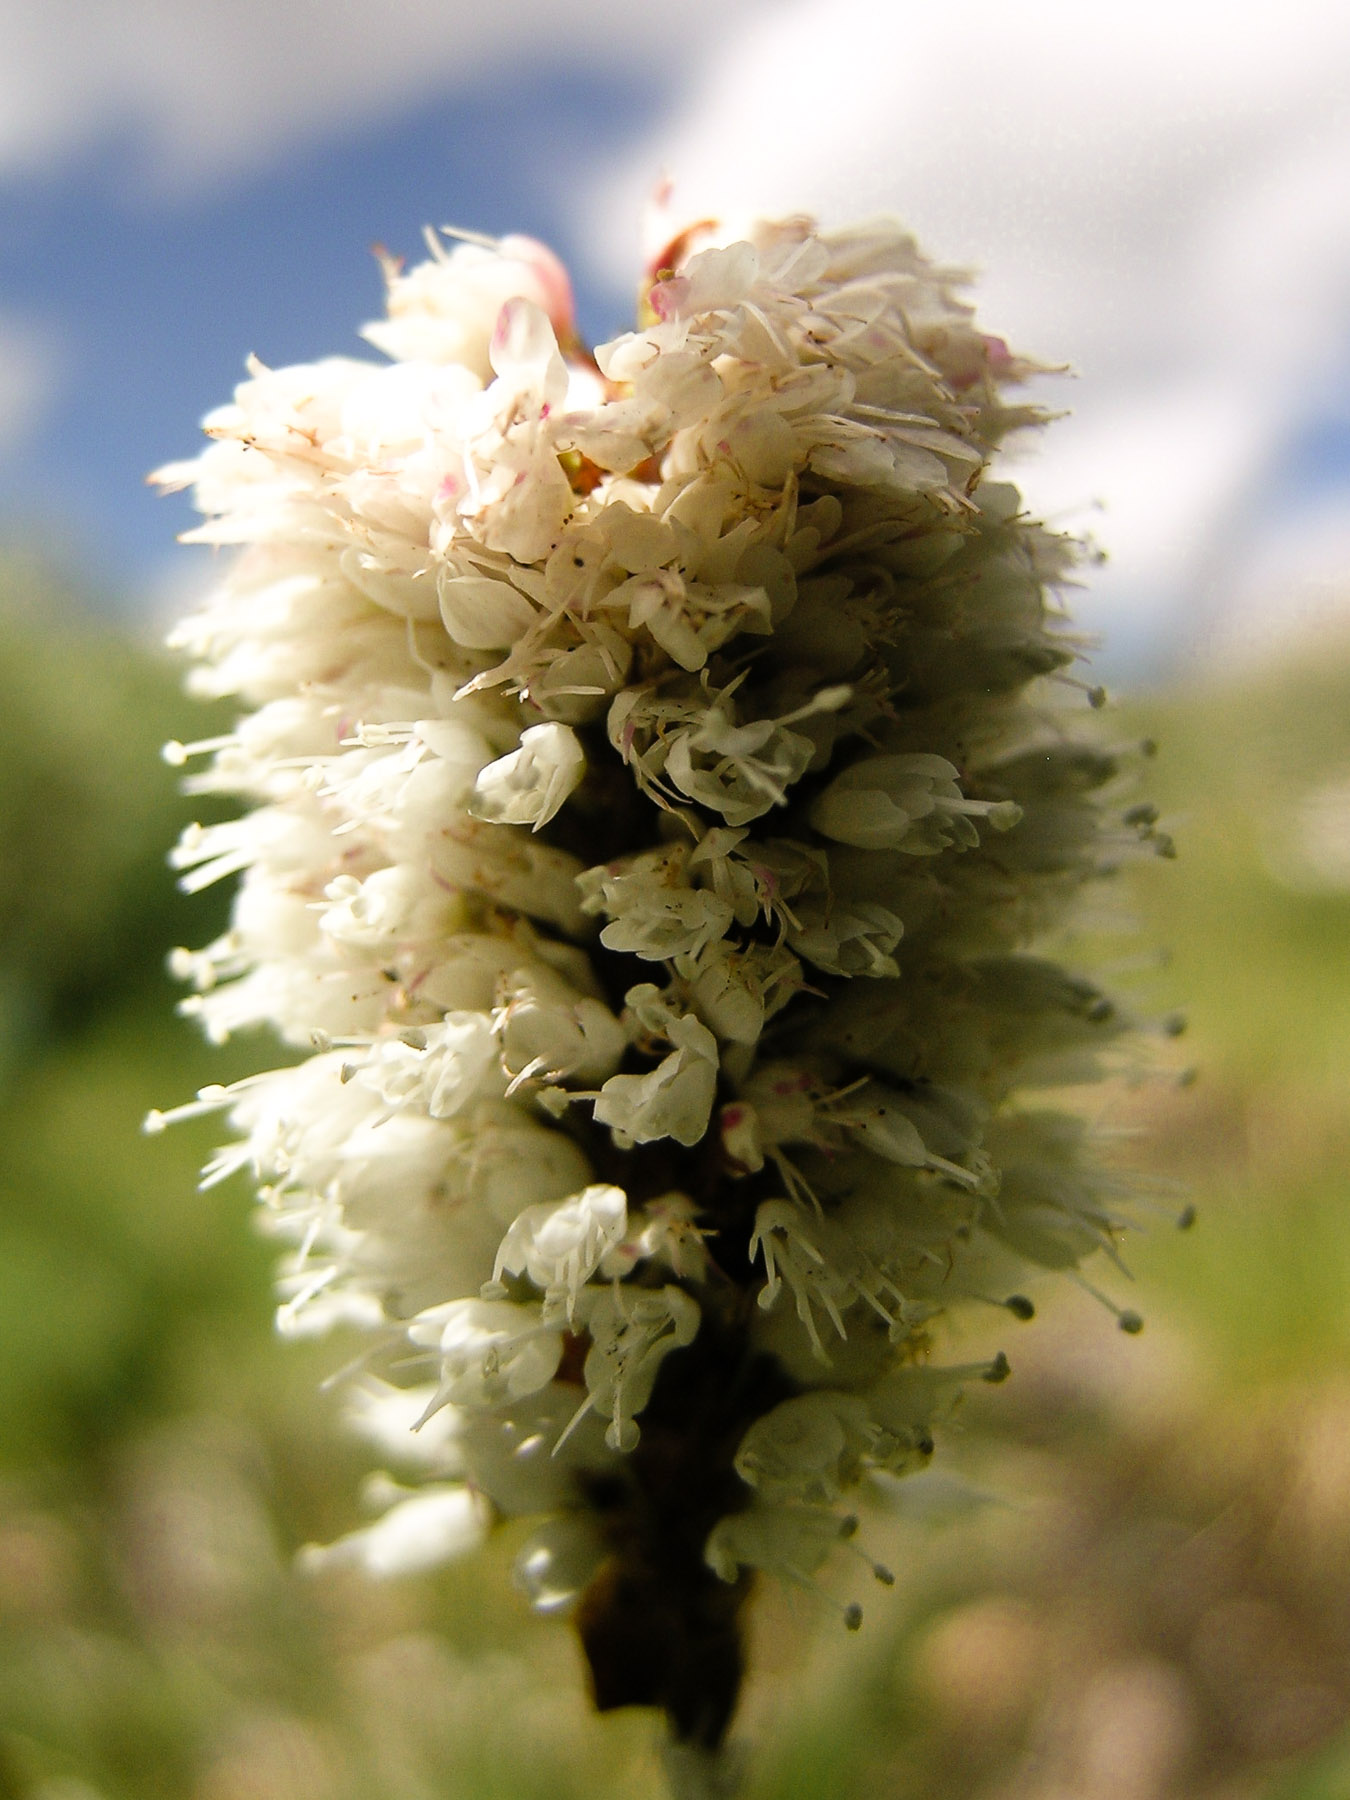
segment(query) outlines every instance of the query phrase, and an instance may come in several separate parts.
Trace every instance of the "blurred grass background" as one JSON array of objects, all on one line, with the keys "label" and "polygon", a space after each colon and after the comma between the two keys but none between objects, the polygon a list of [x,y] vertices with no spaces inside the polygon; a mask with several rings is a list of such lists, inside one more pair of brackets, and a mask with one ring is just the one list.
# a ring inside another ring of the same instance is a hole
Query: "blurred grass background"
[{"label": "blurred grass background", "polygon": [[[1035,1324],[1000,1328],[1015,1379],[970,1404],[928,1489],[901,1486],[867,1518],[865,1547],[897,1568],[897,1588],[867,1593],[864,1631],[846,1638],[823,1601],[765,1591],[755,1619],[760,1674],[746,1702],[753,1800],[1346,1800],[1350,1774],[1350,643],[1321,642],[1277,668],[1195,678],[1116,710],[1111,728],[1160,741],[1149,783],[1182,847],[1178,863],[1141,869],[1123,896],[1142,924],[1120,978],[1145,1007],[1187,1009],[1196,1083],[1145,1082],[1108,1100],[1102,1125],[1145,1138],[1138,1159],[1184,1183],[1128,1253],[1146,1333],[1128,1339],[1088,1296],[1047,1294]],[[375,1586],[351,1571],[298,1577],[295,1548],[352,1528],[366,1461],[317,1385],[336,1354],[272,1338],[268,1248],[253,1236],[243,1184],[196,1193],[211,1121],[144,1140],[142,1114],[259,1063],[258,1044],[209,1051],[175,1016],[163,955],[220,929],[226,896],[177,897],[162,860],[187,813],[157,747],[212,728],[179,694],[180,674],[100,621],[33,561],[0,566],[0,1800],[619,1800],[660,1791],[648,1720],[592,1717],[567,1628],[530,1619],[508,1582],[514,1532],[503,1529],[486,1556],[432,1581]],[[860,1563],[837,1572],[841,1594],[871,1586]],[[1184,1236],[1167,1224],[1186,1199],[1199,1216]]]}]

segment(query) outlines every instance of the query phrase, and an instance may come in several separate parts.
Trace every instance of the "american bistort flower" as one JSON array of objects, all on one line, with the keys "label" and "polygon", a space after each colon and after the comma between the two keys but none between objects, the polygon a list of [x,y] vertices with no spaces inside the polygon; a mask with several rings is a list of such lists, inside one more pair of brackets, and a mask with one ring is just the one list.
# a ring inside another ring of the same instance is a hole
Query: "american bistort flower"
[{"label": "american bistort flower", "polygon": [[304,1059],[199,1096],[234,1128],[206,1178],[251,1169],[284,1254],[280,1324],[294,1334],[350,1326],[370,1340],[350,1387],[353,1421],[405,1470],[379,1523],[311,1557],[417,1569],[474,1544],[496,1516],[536,1515],[518,1578],[541,1611],[574,1607],[599,1706],[660,1706],[681,1742],[715,1749],[729,1724],[741,1676],[740,1616],[756,1570],[806,1584],[855,1525],[851,1497],[870,1473],[918,1470],[964,1383],[1002,1378],[1008,1362],[947,1366],[933,1346],[941,1314],[991,1299],[1026,1318],[1029,1273],[1065,1270],[1117,1240],[1125,1184],[1097,1161],[1085,1122],[1035,1093],[1099,1078],[1127,1023],[1110,999],[1039,949],[1089,880],[1156,835],[1150,810],[1127,804],[1129,754],[1097,744],[1054,596],[1074,566],[1076,545],[1032,522],[989,464],[1004,436],[1040,416],[1008,395],[1032,368],[976,327],[956,273],[935,266],[889,221],[828,233],[791,218],[731,243],[678,239],[651,273],[641,328],[588,354],[574,333],[567,277],[547,250],[525,239],[443,246],[412,272],[389,268],[389,316],[365,334],[390,359],[251,370],[197,460],[158,477],[196,490],[202,542],[240,547],[208,605],[176,632],[200,694],[238,699],[235,732],[170,754],[210,759],[189,788],[245,797],[242,817],[188,832],[175,856],[188,888],[239,875],[231,929],[176,964],[212,1037],[266,1023]]}]

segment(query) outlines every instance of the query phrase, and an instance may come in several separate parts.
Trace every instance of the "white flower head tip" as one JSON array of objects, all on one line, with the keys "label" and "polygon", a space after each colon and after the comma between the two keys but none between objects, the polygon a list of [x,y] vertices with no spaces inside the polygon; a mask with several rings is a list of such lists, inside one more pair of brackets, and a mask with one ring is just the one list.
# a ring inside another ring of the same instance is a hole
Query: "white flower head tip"
[{"label": "white flower head tip", "polygon": [[495,244],[446,228],[445,237],[465,239],[447,250],[437,235],[429,234],[431,260],[405,272],[392,258],[386,265],[389,318],[365,326],[361,334],[376,347],[405,363],[460,366],[484,381],[490,378],[489,348],[503,305],[518,295],[542,308],[560,337],[573,330],[573,300],[567,272],[551,249],[523,235],[509,235]]},{"label": "white flower head tip", "polygon": [[545,406],[556,406],[566,395],[568,377],[549,318],[542,309],[524,297],[516,296],[505,301],[495,323],[489,349],[491,365],[501,379],[522,391],[537,394]]}]

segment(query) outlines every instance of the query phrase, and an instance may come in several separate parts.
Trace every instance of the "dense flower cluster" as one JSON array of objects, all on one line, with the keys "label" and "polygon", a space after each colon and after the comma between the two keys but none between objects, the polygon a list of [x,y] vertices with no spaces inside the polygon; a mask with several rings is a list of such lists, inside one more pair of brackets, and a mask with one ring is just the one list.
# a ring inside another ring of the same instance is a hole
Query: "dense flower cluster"
[{"label": "dense flower cluster", "polygon": [[306,1058],[199,1098],[235,1128],[208,1179],[251,1168],[285,1257],[281,1325],[297,1334],[353,1326],[371,1340],[350,1392],[356,1422],[419,1479],[381,1484],[389,1510],[369,1529],[314,1555],[408,1570],[475,1542],[491,1515],[543,1515],[519,1562],[520,1581],[544,1610],[575,1599],[599,1704],[658,1703],[691,1741],[719,1741],[739,1682],[737,1614],[755,1569],[807,1582],[857,1521],[840,1507],[868,1472],[918,1469],[962,1384],[1008,1365],[946,1366],[931,1353],[936,1316],[972,1299],[1028,1316],[1027,1270],[1067,1269],[1116,1240],[1122,1194],[1076,1115],[1032,1104],[1034,1089],[1097,1079],[1126,1022],[1094,985],[1035,952],[1087,880],[1154,835],[1151,811],[1126,803],[1127,772],[1055,703],[1077,651],[1049,597],[1072,569],[1075,546],[1025,518],[1015,489],[986,475],[1001,438],[1038,417],[1005,395],[1031,368],[975,326],[955,273],[935,267],[889,222],[824,234],[795,218],[714,248],[679,240],[652,274],[641,329],[588,354],[574,335],[567,277],[528,239],[444,247],[412,272],[390,268],[388,318],[365,332],[389,363],[339,359],[251,376],[206,424],[210,447],[160,480],[195,487],[203,542],[243,546],[206,608],[177,631],[199,691],[247,708],[231,736],[170,752],[211,758],[190,788],[245,796],[251,811],[187,834],[176,855],[187,887],[240,875],[231,930],[177,962],[212,1037],[267,1023]]}]

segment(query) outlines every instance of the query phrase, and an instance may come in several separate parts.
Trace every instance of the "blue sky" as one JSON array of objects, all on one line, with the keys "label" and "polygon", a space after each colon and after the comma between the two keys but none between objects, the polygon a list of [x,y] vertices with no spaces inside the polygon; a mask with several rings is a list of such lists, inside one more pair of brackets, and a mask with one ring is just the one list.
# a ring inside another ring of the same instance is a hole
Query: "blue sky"
[{"label": "blue sky", "polygon": [[0,292],[19,317],[39,320],[55,343],[59,369],[50,399],[25,441],[0,461],[0,530],[52,532],[58,557],[88,572],[115,604],[136,605],[135,585],[155,578],[177,531],[191,522],[186,498],[158,496],[144,485],[146,471],[197,449],[199,417],[228,396],[250,351],[274,366],[335,353],[377,355],[356,338],[357,325],[382,311],[382,284],[372,245],[420,260],[424,223],[453,224],[491,234],[519,231],[548,239],[577,270],[582,325],[599,339],[627,325],[631,302],[616,282],[587,277],[572,223],[553,206],[547,176],[584,147],[587,158],[616,154],[665,100],[657,71],[595,74],[535,67],[500,75],[468,93],[438,97],[337,138],[306,145],[269,167],[177,193],[147,193],[138,178],[145,151],[126,131],[55,167],[0,182]]},{"label": "blue sky", "polygon": [[1112,558],[1078,608],[1122,670],[1157,668],[1181,651],[1257,637],[1288,614],[1345,609],[1350,527],[1350,16],[1341,0],[1288,0],[1279,11],[1166,0],[1089,13],[1073,0],[970,0],[951,14],[911,0],[687,0],[678,13],[614,0],[502,0],[492,9],[454,0],[45,0],[0,4],[0,539],[36,539],[128,615],[149,617],[199,578],[193,557],[172,547],[187,505],[151,495],[142,478],[158,462],[192,453],[200,415],[228,397],[250,350],[273,364],[362,349],[355,329],[381,306],[374,242],[416,259],[424,223],[541,236],[571,264],[586,331],[600,339],[627,324],[642,204],[663,171],[677,178],[677,216],[814,210],[830,221],[887,209],[909,220],[932,252],[978,266],[981,319],[1020,347],[1073,366],[1077,379],[1046,384],[1046,402],[1071,411],[1015,475],[1043,514],[1101,540]]}]

